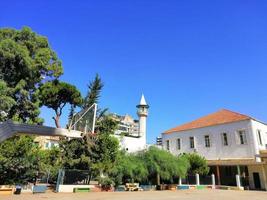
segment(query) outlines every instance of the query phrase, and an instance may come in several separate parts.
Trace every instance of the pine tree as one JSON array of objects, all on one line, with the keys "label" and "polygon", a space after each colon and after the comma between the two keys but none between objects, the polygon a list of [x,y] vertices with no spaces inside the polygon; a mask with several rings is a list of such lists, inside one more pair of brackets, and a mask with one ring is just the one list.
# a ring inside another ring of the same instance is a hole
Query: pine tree
[{"label": "pine tree", "polygon": [[98,103],[99,101],[101,91],[104,86],[104,85],[101,79],[97,73],[95,77],[95,78],[88,86],[88,91],[86,96],[84,100],[83,106],[84,110],[86,108],[88,108],[95,103]]}]

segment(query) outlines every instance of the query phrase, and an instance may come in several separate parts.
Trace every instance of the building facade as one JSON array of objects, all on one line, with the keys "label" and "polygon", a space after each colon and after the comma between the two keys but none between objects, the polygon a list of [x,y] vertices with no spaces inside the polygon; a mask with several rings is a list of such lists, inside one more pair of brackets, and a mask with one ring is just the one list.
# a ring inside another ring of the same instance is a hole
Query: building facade
[{"label": "building facade", "polygon": [[244,178],[243,185],[247,185],[252,189],[267,189],[267,181],[266,177],[267,173],[267,162],[261,157],[261,153],[267,149],[267,125],[251,117],[224,109],[193,121],[176,127],[166,131],[162,135],[162,140],[163,148],[176,155],[183,153],[191,153],[195,152],[205,157],[208,161],[212,173],[216,175],[217,184],[222,185],[235,185],[235,175],[238,174]]},{"label": "building facade", "polygon": [[36,136],[34,141],[39,144],[39,145],[41,148],[42,149],[52,149],[54,147],[58,147],[59,145],[59,137],[57,136]]}]

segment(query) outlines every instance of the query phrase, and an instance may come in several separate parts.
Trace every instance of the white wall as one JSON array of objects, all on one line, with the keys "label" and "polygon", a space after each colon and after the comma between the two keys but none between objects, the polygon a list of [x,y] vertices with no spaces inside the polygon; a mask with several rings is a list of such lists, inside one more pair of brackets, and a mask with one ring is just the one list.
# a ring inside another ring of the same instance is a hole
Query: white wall
[{"label": "white wall", "polygon": [[[262,150],[266,149],[267,141],[267,125],[264,124],[254,120],[251,120],[252,126],[252,131],[256,141],[255,140],[256,148],[256,152],[254,153],[258,154],[260,149],[261,150]],[[262,145],[260,144],[258,135],[257,131],[260,130],[261,133]]]},{"label": "white wall", "polygon": [[123,136],[115,135],[114,136],[119,140],[121,149],[128,149],[127,152],[131,152],[130,153],[138,151],[143,150],[146,148],[146,136],[140,137],[139,138]]},{"label": "white wall", "polygon": [[140,116],[139,121],[139,132],[140,136],[145,136],[146,134],[146,123],[147,117],[145,116]]},{"label": "white wall", "polygon": [[94,186],[92,185],[59,185],[59,189],[58,192],[71,193],[73,193],[74,188],[94,188]]},{"label": "white wall", "polygon": [[[255,158],[255,152],[256,152],[254,139],[255,135],[255,129],[262,128],[262,137],[265,143],[267,141],[266,137],[263,133],[267,132],[267,126],[257,122],[253,120],[246,120],[232,123],[201,128],[184,131],[179,132],[170,134],[162,134],[163,144],[163,148],[166,149],[166,141],[169,140],[170,142],[170,152],[177,155],[184,152],[192,152],[195,150],[191,149],[190,150],[189,139],[191,136],[195,137],[195,148],[197,153],[205,157],[209,160],[225,159],[246,158]],[[245,130],[246,134],[247,144],[238,144],[237,130]],[[225,132],[228,134],[228,146],[223,146],[222,138],[221,134]],[[205,147],[205,143],[204,136],[209,134],[211,141],[211,147]],[[177,138],[181,138],[181,150],[177,150]]]}]

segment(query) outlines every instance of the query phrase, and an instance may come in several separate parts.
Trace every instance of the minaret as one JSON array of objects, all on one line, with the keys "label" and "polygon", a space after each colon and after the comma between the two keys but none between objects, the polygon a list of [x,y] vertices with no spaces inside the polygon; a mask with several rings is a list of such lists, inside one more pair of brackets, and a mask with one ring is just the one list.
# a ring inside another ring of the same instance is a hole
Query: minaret
[{"label": "minaret", "polygon": [[144,138],[145,145],[146,143],[146,122],[148,114],[148,110],[149,106],[146,102],[144,95],[142,93],[142,95],[139,105],[137,105],[138,111],[137,109],[137,114],[139,117],[139,136]]}]

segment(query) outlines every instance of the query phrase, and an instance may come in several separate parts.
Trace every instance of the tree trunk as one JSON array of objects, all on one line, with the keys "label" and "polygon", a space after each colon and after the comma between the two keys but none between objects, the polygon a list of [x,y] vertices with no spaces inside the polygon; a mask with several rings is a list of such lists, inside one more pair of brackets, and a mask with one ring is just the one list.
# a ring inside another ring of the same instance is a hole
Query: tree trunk
[{"label": "tree trunk", "polygon": [[56,115],[56,117],[53,117],[53,118],[55,122],[55,124],[57,128],[61,128],[59,120],[60,119],[60,115]]},{"label": "tree trunk", "polygon": [[157,185],[160,185],[160,176],[158,172],[157,175]]}]

